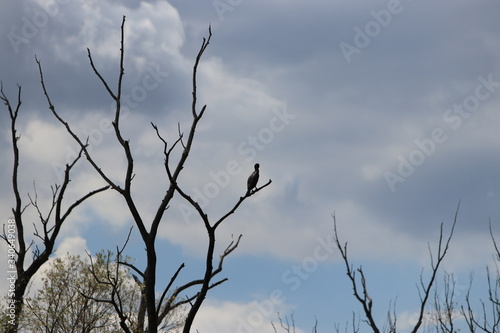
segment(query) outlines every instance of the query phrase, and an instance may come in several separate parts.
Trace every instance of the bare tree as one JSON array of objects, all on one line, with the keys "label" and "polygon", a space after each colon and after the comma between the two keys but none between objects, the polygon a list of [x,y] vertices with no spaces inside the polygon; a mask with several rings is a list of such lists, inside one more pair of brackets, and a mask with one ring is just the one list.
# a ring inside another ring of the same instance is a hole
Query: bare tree
[{"label": "bare tree", "polygon": [[[344,327],[344,332],[346,333],[349,331],[349,327],[351,327],[353,333],[358,333],[359,331],[360,323],[360,319],[356,317],[356,313],[354,312],[353,311],[351,322],[347,321]],[[340,326],[337,322],[335,325],[335,331],[336,333],[340,333]]]},{"label": "bare tree", "polygon": [[[293,312],[289,317],[288,315],[283,319],[280,314],[281,313],[277,313],[278,320],[280,324],[280,326],[285,332],[290,333],[295,333],[296,329],[294,316]],[[279,332],[273,322],[271,322],[271,326],[272,326],[275,333]],[[315,327],[316,329],[316,324]]]},{"label": "bare tree", "polygon": [[[0,85],[0,98],[6,106],[10,117],[10,129],[13,152],[12,187],[15,200],[15,204],[12,210],[14,225],[3,226],[3,231],[0,237],[6,241],[8,245],[15,253],[9,260],[9,269],[16,272],[13,291],[8,293],[13,295],[8,302],[15,307],[6,326],[6,332],[18,332],[19,318],[23,305],[23,299],[30,281],[35,274],[49,258],[53,251],[56,240],[63,225],[67,220],[73,210],[94,195],[107,189],[109,185],[94,190],[82,196],[74,202],[68,204],[64,198],[70,182],[70,174],[88,143],[82,143],[82,148],[76,158],[70,163],[65,165],[62,184],[51,186],[52,194],[51,201],[48,207],[41,207],[38,201],[36,188],[34,185],[34,193],[28,196],[28,200],[22,198],[19,183],[21,177],[19,173],[20,155],[18,143],[22,136],[17,133],[17,121],[21,104],[21,86],[18,86],[17,101],[14,106],[4,92],[3,85]],[[33,237],[25,230],[26,222],[23,215],[28,207],[35,209],[38,219],[38,223],[32,223],[35,229]],[[27,257],[31,250],[33,257],[30,263]],[[11,229],[15,224],[15,228]]]},{"label": "bare tree", "polygon": [[455,321],[458,316],[462,316],[458,308],[457,310],[457,304],[455,292],[456,290],[456,281],[454,275],[450,273],[444,273],[442,292],[438,292],[437,283],[434,295],[434,305],[430,315],[431,316],[431,320],[437,332],[448,333],[452,333],[457,332],[455,325]]},{"label": "bare tree", "polygon": [[[279,327],[285,332],[290,333],[294,333],[296,332],[296,328],[294,315],[293,311],[290,315],[286,315],[283,319],[279,312],[278,311],[277,315],[279,323]],[[316,317],[314,325],[312,329],[312,333],[317,333],[318,325],[318,321]],[[275,333],[278,333],[278,330],[274,323],[274,322],[271,321],[271,326],[272,326]]]},{"label": "bare tree", "polygon": [[[364,270],[361,266],[354,269],[348,258],[347,243],[341,244],[337,230],[336,218],[333,214],[334,228],[334,239],[339,250],[346,268],[346,273],[350,281],[355,299],[359,302],[363,310],[365,319],[363,320],[370,328],[374,333],[385,332],[396,332],[396,325],[397,319],[394,311],[388,311],[388,323],[384,329],[380,329],[374,317],[373,310],[374,301],[369,294],[369,289]],[[432,289],[436,279],[440,267],[447,253],[454,231],[457,220],[459,207],[458,205],[455,215],[448,237],[444,239],[443,224],[440,225],[440,232],[437,250],[435,256],[429,244],[430,263],[431,269],[430,278],[425,282],[421,273],[419,284],[417,285],[420,301],[420,305],[417,320],[411,331],[413,333],[418,332],[424,322],[424,317],[428,301],[432,294]]]},{"label": "bare tree", "polygon": [[[237,210],[244,200],[253,195],[270,184],[272,180],[239,198],[231,209],[217,220],[211,221],[201,205],[179,186],[178,181],[179,176],[189,156],[194,140],[196,128],[206,109],[206,104],[199,109],[197,103],[197,71],[201,58],[209,44],[212,35],[210,27],[208,37],[204,38],[193,67],[192,82],[191,124],[186,140],[179,127],[178,139],[170,146],[161,135],[157,126],[152,123],[152,127],[163,144],[164,166],[168,179],[168,184],[163,197],[154,214],[152,221],[147,222],[139,211],[131,192],[134,175],[134,158],[128,140],[124,138],[120,129],[122,93],[122,85],[124,73],[124,33],[125,17],[123,17],[121,28],[120,61],[117,87],[114,91],[95,66],[90,50],[88,50],[88,56],[92,69],[108,93],[116,103],[113,125],[116,139],[122,148],[126,159],[126,168],[122,183],[118,183],[108,172],[100,167],[87,148],[85,141],[78,136],[56,110],[47,91],[40,62],[38,61],[41,83],[49,108],[55,116],[78,144],[89,163],[110,188],[117,192],[124,200],[143,241],[146,252],[146,264],[144,270],[130,263],[119,261],[121,265],[127,265],[137,274],[143,289],[142,295],[145,309],[144,314],[144,323],[139,322],[139,329],[143,329],[150,333],[157,332],[163,316],[176,306],[171,302],[177,297],[165,297],[171,292],[174,296],[193,288],[198,288],[184,301],[191,306],[186,318],[183,332],[188,333],[209,289],[223,283],[226,279],[213,280],[221,272],[224,259],[238,246],[241,236],[231,242],[219,257],[218,265],[214,263],[216,232],[218,226]],[[172,289],[174,282],[185,265],[180,265],[170,282],[163,290],[162,295],[157,302],[155,295],[157,290],[157,268],[158,258],[156,252],[156,244],[158,229],[164,216],[175,193],[177,193],[196,210],[204,226],[208,236],[208,245],[206,250],[205,271],[202,277],[186,283],[176,288]],[[121,318],[122,329],[126,332],[131,332],[126,316],[120,309],[118,302],[118,295],[114,294],[116,312]],[[172,162],[172,153],[177,147],[181,150],[180,157],[176,163]]]},{"label": "bare tree", "polygon": [[461,312],[464,317],[468,327],[471,332],[479,331],[488,333],[499,332],[500,328],[500,270],[497,263],[500,261],[500,250],[494,237],[490,221],[489,231],[495,250],[494,256],[495,258],[495,269],[493,274],[488,266],[486,268],[488,291],[488,300],[479,299],[479,310],[474,311],[474,303],[471,299],[472,281],[472,277],[466,296],[466,302],[461,308]]}]

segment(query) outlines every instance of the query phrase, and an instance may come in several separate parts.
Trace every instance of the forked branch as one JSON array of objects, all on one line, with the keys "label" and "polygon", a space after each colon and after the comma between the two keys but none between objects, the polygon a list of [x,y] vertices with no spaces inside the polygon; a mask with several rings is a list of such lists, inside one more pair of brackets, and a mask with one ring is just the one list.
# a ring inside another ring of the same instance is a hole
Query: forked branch
[{"label": "forked branch", "polygon": [[431,276],[428,282],[425,284],[421,275],[420,280],[420,286],[419,290],[420,302],[420,306],[418,318],[416,323],[413,328],[412,333],[416,333],[419,329],[423,322],[424,318],[426,304],[430,297],[432,288],[434,284],[440,267],[448,251],[451,240],[453,236],[454,231],[457,221],[460,205],[459,201],[455,214],[451,229],[447,238],[444,241],[443,222],[440,226],[440,230],[436,260],[435,262],[429,245],[430,258],[431,262]]},{"label": "forked branch", "polygon": [[[63,199],[70,182],[70,173],[81,156],[81,151],[73,161],[65,167],[62,184],[52,186],[52,198],[48,213],[44,216],[36,198],[36,189],[33,197],[29,196],[30,203],[23,206],[19,185],[19,164],[20,156],[18,144],[20,137],[17,133],[16,123],[21,104],[21,87],[18,85],[17,105],[14,109],[3,90],[3,85],[0,84],[0,98],[7,107],[11,122],[11,137],[14,159],[12,175],[12,186],[15,198],[15,205],[12,209],[16,227],[17,245],[15,263],[16,272],[15,291],[12,298],[14,305],[15,319],[14,325],[9,326],[9,332],[16,332],[18,327],[18,321],[23,305],[24,294],[30,281],[43,264],[48,260],[54,249],[56,241],[62,226],[73,210],[89,198],[96,194],[106,190],[108,185],[91,191],[68,205]],[[43,247],[39,248],[33,239],[27,245],[24,229],[23,213],[30,204],[36,209],[42,226],[40,232],[35,223],[35,231],[34,236],[42,241]],[[50,107],[53,113],[55,109],[45,88],[40,63],[36,58],[40,70],[42,85]],[[26,254],[33,244],[35,246],[33,262],[25,264]],[[4,233],[0,237],[9,242],[4,228]]]},{"label": "forked branch", "polygon": [[[361,305],[363,309],[365,317],[365,321],[375,333],[381,332],[374,319],[373,312],[373,301],[368,292],[366,278],[363,270],[361,266],[355,270],[353,268],[349,261],[347,251],[347,243],[341,244],[338,235],[335,215],[333,213],[334,227],[334,239],[344,262],[346,269],[346,273],[351,283],[353,289],[353,293],[356,299]],[[451,229],[447,237],[444,237],[443,224],[441,224],[437,250],[435,259],[432,251],[429,246],[431,265],[431,277],[426,283],[421,275],[420,279],[419,291],[420,303],[418,317],[416,322],[411,332],[417,333],[422,324],[424,319],[425,309],[437,276],[440,267],[448,251],[457,221],[460,204],[459,202],[454,218]],[[389,332],[396,332],[396,315],[389,313]]]},{"label": "forked branch", "polygon": [[[370,326],[374,333],[379,333],[380,331],[374,319],[372,310],[373,306],[373,301],[369,294],[364,273],[361,266],[355,271],[349,261],[347,253],[347,242],[342,245],[338,236],[336,219],[335,214],[332,214],[334,225],[334,239],[342,257],[346,268],[346,273],[351,283],[353,289],[353,293],[357,301],[361,304],[366,318],[364,321]],[[359,281],[356,275],[357,271],[360,275],[360,279]],[[359,283],[361,283],[361,291],[359,288]]]}]

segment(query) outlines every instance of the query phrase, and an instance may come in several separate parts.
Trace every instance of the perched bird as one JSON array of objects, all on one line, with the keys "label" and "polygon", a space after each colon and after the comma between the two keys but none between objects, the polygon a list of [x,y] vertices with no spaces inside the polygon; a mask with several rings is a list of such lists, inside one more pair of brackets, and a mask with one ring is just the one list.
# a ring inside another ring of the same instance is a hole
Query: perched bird
[{"label": "perched bird", "polygon": [[259,178],[259,165],[257,162],[254,167],[255,168],[254,172],[250,175],[247,181],[247,194],[251,192],[252,189],[256,188],[257,183]]}]

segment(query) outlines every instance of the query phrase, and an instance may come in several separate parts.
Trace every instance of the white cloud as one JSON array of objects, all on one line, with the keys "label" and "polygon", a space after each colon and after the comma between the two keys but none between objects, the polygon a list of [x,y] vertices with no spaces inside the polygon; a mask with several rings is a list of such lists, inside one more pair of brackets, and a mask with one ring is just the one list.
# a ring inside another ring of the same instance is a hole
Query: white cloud
[{"label": "white cloud", "polygon": [[[36,44],[42,39],[51,46],[54,56],[77,67],[81,67],[82,55],[86,55],[88,47],[91,51],[95,60],[99,59],[103,61],[119,61],[120,24],[123,16],[126,16],[127,22],[125,26],[127,58],[133,65],[142,66],[148,61],[157,60],[166,54],[175,58],[179,58],[179,51],[184,42],[184,33],[179,13],[168,1],[158,1],[154,2],[142,1],[137,4],[124,4],[112,1],[56,1],[34,0],[31,6],[33,11],[41,22],[35,21],[35,14],[29,12],[25,17],[36,29],[36,36],[30,36],[29,44]],[[64,43],[59,42],[64,39]]]},{"label": "white cloud", "polygon": [[53,122],[49,122],[38,119],[35,119],[28,122],[26,127],[18,130],[18,134],[21,138],[18,142],[23,157],[26,156],[33,160],[34,163],[39,163],[43,165],[49,165],[54,161],[62,160],[65,156],[67,151],[66,147],[70,141],[68,135],[63,127]]},{"label": "white cloud", "polygon": [[[418,321],[419,316],[421,312],[415,311],[414,312],[408,311],[397,314],[397,330],[401,332],[411,332],[415,326]],[[423,330],[427,329],[425,328],[431,329],[440,324],[438,320],[440,316],[442,321],[446,321],[450,314],[446,313],[446,309],[442,309],[441,315],[437,310],[433,309],[425,311],[424,316],[422,322]],[[453,309],[451,315],[455,329],[460,326],[464,324],[464,319],[462,314],[459,309]]]},{"label": "white cloud", "polygon": [[55,252],[55,258],[62,258],[68,255],[66,254],[75,255],[79,255],[85,258],[87,247],[87,242],[84,238],[80,237],[67,237],[63,238],[56,251]]},{"label": "white cloud", "polygon": [[[397,263],[407,261],[428,268],[427,241],[435,247],[441,220],[448,226],[460,197],[464,205],[444,268],[461,270],[490,261],[492,246],[487,231],[488,216],[498,221],[497,122],[498,91],[464,122],[405,182],[392,194],[384,180],[383,172],[397,168],[399,155],[407,156],[415,147],[414,140],[425,138],[433,128],[446,125],[442,119],[445,110],[472,92],[479,76],[493,73],[494,80],[499,82],[496,34],[498,22],[493,14],[498,4],[460,4],[449,11],[445,5],[412,3],[348,65],[338,48],[339,41],[353,41],[353,26],[365,26],[371,10],[380,10],[386,6],[364,1],[351,6],[336,4],[293,4],[285,9],[278,5],[244,2],[214,25],[214,38],[200,66],[199,105],[209,105],[200,124],[191,156],[179,181],[193,195],[219,180],[229,161],[236,161],[239,168],[209,201],[207,212],[213,220],[231,208],[245,189],[245,182],[254,162],[261,162],[262,181],[273,179],[271,186],[244,202],[239,211],[222,225],[218,233],[218,244],[222,249],[237,234],[245,235],[235,254],[262,255],[272,259],[300,262],[314,253],[318,238],[331,234],[333,228],[330,213],[335,210],[341,239],[348,242],[353,260]],[[0,70],[4,86],[23,84],[26,124],[20,117],[22,189],[23,198],[36,178],[40,202],[46,200],[56,176],[50,164],[56,161],[63,163],[68,159],[68,134],[50,119],[30,114],[46,108],[45,100],[34,109],[32,96],[41,97],[33,52],[43,60],[49,91],[68,119],[82,130],[99,129],[99,119],[110,110],[111,101],[89,68],[85,47],[91,48],[98,67],[114,89],[117,77],[121,17],[126,14],[125,94],[141,87],[148,68],[158,68],[165,74],[158,89],[150,90],[122,126],[136,157],[133,193],[145,221],[150,221],[165,190],[166,178],[162,167],[161,144],[148,124],[151,120],[158,124],[169,143],[176,139],[178,120],[186,133],[190,109],[190,70],[210,18],[219,19],[212,5],[181,2],[174,7],[166,1],[143,1],[129,5],[112,1],[69,1],[15,53],[10,44],[0,50],[5,63]],[[130,225],[130,216],[121,197],[111,190],[93,199],[72,214],[77,223],[62,229],[63,237],[79,237],[81,224],[93,219],[118,227]],[[175,196],[158,236],[182,247],[185,253],[198,256],[205,251],[206,236],[199,220],[187,224],[179,208],[180,198]],[[93,147],[92,154],[117,183],[123,181],[124,161],[122,151],[110,134]],[[270,126],[274,108],[284,107],[297,117],[251,157],[237,149]],[[39,0],[1,12],[0,28],[4,36],[11,32],[22,33],[24,18],[31,19],[38,6],[56,3]],[[85,161],[74,173],[66,202],[103,183]],[[12,201],[10,186],[3,186],[1,209],[8,215]],[[2,166],[8,181],[12,167]]]}]

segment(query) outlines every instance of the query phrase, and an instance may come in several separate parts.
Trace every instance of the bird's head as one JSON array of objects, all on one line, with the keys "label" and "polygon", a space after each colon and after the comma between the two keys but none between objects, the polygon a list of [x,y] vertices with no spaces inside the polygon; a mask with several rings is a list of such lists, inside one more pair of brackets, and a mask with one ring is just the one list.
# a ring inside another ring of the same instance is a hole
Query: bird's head
[{"label": "bird's head", "polygon": [[258,170],[260,166],[259,163],[256,163],[254,166],[255,170]]}]

